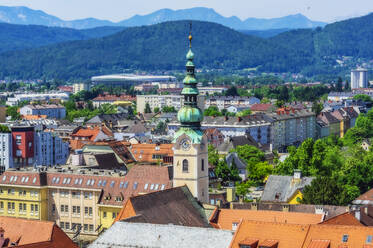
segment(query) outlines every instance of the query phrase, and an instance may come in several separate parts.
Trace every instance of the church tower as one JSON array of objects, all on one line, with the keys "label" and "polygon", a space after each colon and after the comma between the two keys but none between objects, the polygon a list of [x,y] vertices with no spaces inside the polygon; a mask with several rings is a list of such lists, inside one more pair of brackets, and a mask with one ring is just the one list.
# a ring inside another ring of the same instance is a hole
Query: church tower
[{"label": "church tower", "polygon": [[204,203],[209,203],[208,186],[209,186],[208,169],[208,152],[207,141],[201,129],[201,123],[203,119],[203,114],[197,105],[197,99],[199,92],[197,88],[197,82],[195,78],[195,67],[193,62],[194,56],[191,48],[192,46],[192,36],[190,31],[189,38],[189,50],[186,56],[187,60],[186,67],[186,76],[183,81],[184,87],[181,93],[184,97],[184,105],[179,111],[177,116],[181,126],[179,130],[175,134],[173,142],[174,146],[173,185],[175,187],[187,185],[192,194],[200,201]]}]

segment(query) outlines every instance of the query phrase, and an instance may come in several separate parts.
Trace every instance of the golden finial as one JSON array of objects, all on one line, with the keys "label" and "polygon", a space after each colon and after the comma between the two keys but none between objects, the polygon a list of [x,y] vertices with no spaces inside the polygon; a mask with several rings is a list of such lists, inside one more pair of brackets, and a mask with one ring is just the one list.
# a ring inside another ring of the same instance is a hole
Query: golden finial
[{"label": "golden finial", "polygon": [[189,40],[189,46],[191,49],[192,43],[192,24],[190,21],[190,25],[189,38],[188,36]]}]

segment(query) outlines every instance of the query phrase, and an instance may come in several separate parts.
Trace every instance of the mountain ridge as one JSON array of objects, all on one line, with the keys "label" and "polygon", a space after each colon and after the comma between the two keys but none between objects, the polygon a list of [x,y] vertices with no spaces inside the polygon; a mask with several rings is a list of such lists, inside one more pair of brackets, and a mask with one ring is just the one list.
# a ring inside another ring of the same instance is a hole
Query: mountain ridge
[{"label": "mountain ridge", "polygon": [[118,22],[114,22],[92,18],[79,19],[70,21],[66,21],[52,15],[50,15],[40,10],[34,10],[27,7],[21,6],[16,7],[0,6],[0,21],[12,24],[21,24],[25,25],[29,24],[72,28],[77,29],[85,29],[103,26],[127,26],[131,27],[135,26],[150,25],[168,21],[191,20],[205,21],[218,23],[237,30],[255,30],[278,29],[314,28],[318,26],[326,26],[324,22],[313,21],[301,14],[290,15],[276,18],[249,18],[242,20],[236,16],[224,17],[211,8],[199,7],[177,10],[167,9],[161,9],[145,15],[135,15],[127,19]]}]

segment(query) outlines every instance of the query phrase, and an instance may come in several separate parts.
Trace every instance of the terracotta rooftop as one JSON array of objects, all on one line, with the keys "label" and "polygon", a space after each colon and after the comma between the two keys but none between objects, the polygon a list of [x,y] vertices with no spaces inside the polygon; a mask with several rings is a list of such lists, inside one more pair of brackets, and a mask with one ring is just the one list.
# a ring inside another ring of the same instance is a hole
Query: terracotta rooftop
[{"label": "terracotta rooftop", "polygon": [[36,120],[43,119],[47,119],[47,115],[24,115],[23,114],[22,119],[27,120]]},{"label": "terracotta rooftop", "polygon": [[244,210],[236,209],[220,209],[216,208],[210,218],[210,224],[214,227],[219,229],[232,230],[242,220],[262,221],[284,223],[310,224],[316,224],[322,222],[324,215],[322,214],[301,213],[291,212],[267,211]]},{"label": "terracotta rooftop", "polygon": [[[267,247],[290,248],[340,248],[344,247],[349,248],[358,248],[371,247],[373,243],[373,228],[361,226],[335,225],[305,224],[304,225],[298,224],[253,221],[247,220],[240,221],[240,223],[230,246],[232,248],[239,248],[239,245],[246,240],[257,240],[259,241],[257,246],[253,245],[252,248]],[[277,246],[272,246],[275,242],[279,242]]]},{"label": "terracotta rooftop", "polygon": [[[130,148],[131,153],[137,162],[150,163],[155,163],[159,161],[171,164],[173,160],[172,159],[174,153],[173,152],[172,147],[173,149],[173,144],[133,144]],[[169,161],[165,161],[164,157],[169,159]]]},{"label": "terracotta rooftop", "polygon": [[[28,220],[19,218],[5,217],[0,217],[0,225],[4,230],[4,235],[5,241],[2,247],[11,247],[44,248],[65,248],[69,247],[73,248],[78,247],[54,222],[33,220]],[[10,245],[13,243],[17,244],[14,246]]]},{"label": "terracotta rooftop", "polygon": [[364,225],[360,223],[351,213],[347,212],[342,214],[341,214],[324,221],[321,223],[319,224],[336,225],[349,225],[354,226],[352,225],[358,226],[362,226]]},{"label": "terracotta rooftop", "polygon": [[253,104],[250,109],[250,110],[255,111],[262,111],[266,112],[270,110],[272,107],[274,110],[274,106],[271,104]]}]

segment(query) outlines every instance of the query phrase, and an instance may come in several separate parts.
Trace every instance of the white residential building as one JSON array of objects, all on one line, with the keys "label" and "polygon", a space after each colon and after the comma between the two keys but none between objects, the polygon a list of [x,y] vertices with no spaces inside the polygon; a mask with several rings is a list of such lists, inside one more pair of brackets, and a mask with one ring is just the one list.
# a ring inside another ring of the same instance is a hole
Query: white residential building
[{"label": "white residential building", "polygon": [[10,132],[8,133],[0,133],[0,173],[1,173],[10,168],[13,168],[13,164],[12,145],[12,136]]},{"label": "white residential building", "polygon": [[44,104],[42,105],[27,105],[23,107],[20,109],[20,113],[22,116],[31,115],[45,115],[48,117],[46,118],[55,119],[64,119],[66,116],[66,111],[65,107],[61,105],[51,104]]},{"label": "white residential building", "polygon": [[[157,107],[161,109],[166,106],[171,106],[175,107],[176,110],[178,110],[183,106],[184,100],[184,96],[180,95],[138,95],[136,96],[137,108],[137,112],[140,113],[144,113],[144,110],[147,103],[149,104],[152,111]],[[205,97],[200,95],[199,94],[197,101],[198,106],[203,112],[204,108],[204,103]]]},{"label": "white residential building", "polygon": [[351,89],[364,88],[368,88],[369,83],[368,80],[368,70],[362,68],[358,68],[358,69],[351,70]]},{"label": "white residential building", "polygon": [[205,108],[207,108],[211,106],[215,106],[221,111],[222,109],[226,109],[231,106],[239,107],[243,106],[248,107],[251,105],[260,103],[260,99],[259,99],[255,97],[241,97],[221,96],[214,96],[206,99],[205,104]]}]

